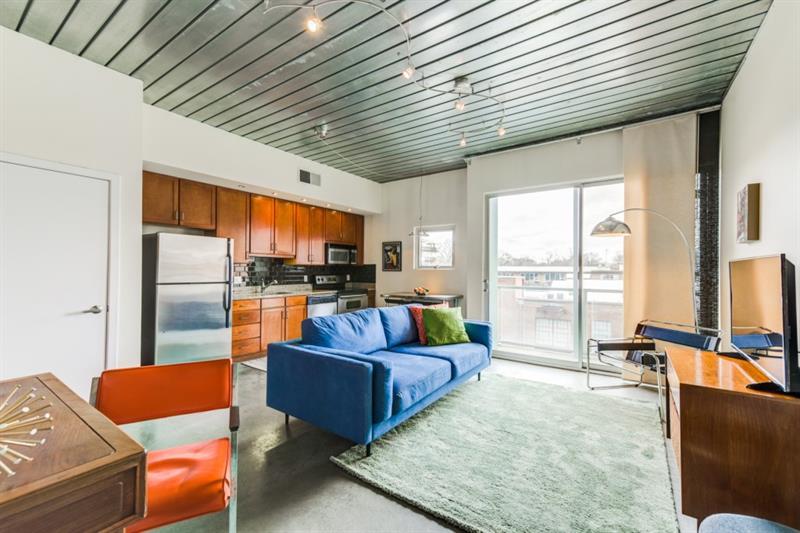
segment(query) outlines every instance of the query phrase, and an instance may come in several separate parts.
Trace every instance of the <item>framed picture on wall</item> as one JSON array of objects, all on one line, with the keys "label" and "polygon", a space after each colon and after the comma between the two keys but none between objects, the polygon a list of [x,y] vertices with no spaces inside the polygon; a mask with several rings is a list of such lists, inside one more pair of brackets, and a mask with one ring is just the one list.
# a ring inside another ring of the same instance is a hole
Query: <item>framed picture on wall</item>
[{"label": "framed picture on wall", "polygon": [[382,251],[381,255],[382,259],[382,270],[386,272],[398,272],[402,271],[402,241],[390,241],[382,243]]},{"label": "framed picture on wall", "polygon": [[760,183],[753,183],[747,185],[738,192],[737,201],[737,241],[743,243],[755,241],[759,240],[759,225]]}]

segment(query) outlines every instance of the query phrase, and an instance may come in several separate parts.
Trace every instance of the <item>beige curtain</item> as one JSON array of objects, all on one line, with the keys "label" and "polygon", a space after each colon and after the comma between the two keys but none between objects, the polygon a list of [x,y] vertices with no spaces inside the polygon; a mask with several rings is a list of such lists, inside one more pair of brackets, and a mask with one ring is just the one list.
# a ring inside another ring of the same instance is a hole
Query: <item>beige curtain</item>
[{"label": "beige curtain", "polygon": [[[697,125],[696,114],[623,129],[623,150],[626,208],[641,207],[656,210],[676,222],[686,235],[692,248],[694,247],[694,188],[696,167]],[[649,213],[625,213],[625,220],[631,228],[632,235],[625,240],[625,277],[624,281],[625,301],[624,313],[626,335],[632,334],[636,323],[643,319],[671,321],[690,324],[692,320],[692,281],[687,253],[679,235],[669,223]]]}]

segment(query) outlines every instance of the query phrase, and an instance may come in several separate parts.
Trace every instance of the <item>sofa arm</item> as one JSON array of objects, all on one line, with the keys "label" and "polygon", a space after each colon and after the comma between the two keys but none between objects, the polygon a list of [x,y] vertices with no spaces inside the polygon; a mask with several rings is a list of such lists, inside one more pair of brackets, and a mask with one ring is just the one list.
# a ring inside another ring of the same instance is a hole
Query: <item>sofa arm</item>
[{"label": "sofa arm", "polygon": [[373,424],[386,420],[392,416],[392,403],[393,379],[391,363],[377,358],[367,354],[362,354],[345,350],[307,345],[300,345],[305,348],[314,351],[320,351],[371,364],[373,368]]},{"label": "sofa arm", "polygon": [[486,321],[470,320],[464,320],[465,328],[470,340],[473,342],[482,344],[487,347],[490,358],[492,353],[493,345],[492,324]]},{"label": "sofa arm", "polygon": [[372,399],[373,381],[371,364],[340,356],[311,350],[289,343],[275,343],[269,345],[267,361],[267,405],[288,414],[292,415],[358,443],[365,444],[372,440]]}]

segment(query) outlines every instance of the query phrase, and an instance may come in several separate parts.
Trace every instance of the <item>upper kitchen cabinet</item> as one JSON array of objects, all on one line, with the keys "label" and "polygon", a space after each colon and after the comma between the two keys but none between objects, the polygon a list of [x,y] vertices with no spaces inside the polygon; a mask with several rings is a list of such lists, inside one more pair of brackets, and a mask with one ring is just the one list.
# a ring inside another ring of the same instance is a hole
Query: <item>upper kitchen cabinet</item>
[{"label": "upper kitchen cabinet", "polygon": [[275,205],[274,228],[273,232],[274,248],[274,254],[280,256],[285,256],[290,257],[295,255],[295,218],[297,204],[285,200],[275,199]]},{"label": "upper kitchen cabinet", "polygon": [[186,227],[211,230],[216,228],[216,187],[208,184],[184,180],[180,180],[179,206],[180,212],[180,225]]},{"label": "upper kitchen cabinet", "polygon": [[142,201],[143,222],[164,225],[178,225],[191,228],[204,229],[215,229],[216,223],[216,188],[211,185],[181,179],[170,176],[144,171],[143,176]]},{"label": "upper kitchen cabinet", "polygon": [[325,244],[324,225],[325,209],[319,207],[297,204],[296,209],[295,240],[296,244],[295,257],[291,262],[292,264],[305,265],[325,264]]},{"label": "upper kitchen cabinet", "polygon": [[341,240],[346,243],[355,245],[357,241],[357,216],[350,213],[342,213],[341,220]]},{"label": "upper kitchen cabinet", "polygon": [[242,263],[247,261],[249,229],[249,211],[250,203],[249,194],[245,192],[223,188],[217,188],[216,195],[217,204],[215,236],[233,239],[234,253],[234,262]]},{"label": "upper kitchen cabinet", "polygon": [[143,173],[142,196],[143,203],[142,208],[143,222],[148,223],[172,225],[179,225],[179,179],[174,177],[145,171]]},{"label": "upper kitchen cabinet", "polygon": [[339,211],[328,209],[325,212],[324,222],[325,232],[325,242],[338,242],[341,238],[341,227],[342,213]]},{"label": "upper kitchen cabinet", "polygon": [[327,210],[321,207],[311,206],[310,211],[309,237],[310,260],[309,264],[325,264],[326,260],[325,253],[325,214]]},{"label": "upper kitchen cabinet", "polygon": [[251,255],[271,255],[273,251],[273,228],[274,222],[275,202],[274,198],[252,194],[250,197],[250,237],[249,250]]},{"label": "upper kitchen cabinet", "polygon": [[295,214],[296,204],[292,202],[259,195],[250,195],[250,245],[249,249],[251,255],[291,257],[295,255]]},{"label": "upper kitchen cabinet", "polygon": [[325,241],[355,245],[356,243],[356,215],[328,209],[325,213]]},{"label": "upper kitchen cabinet", "polygon": [[365,254],[364,245],[364,226],[365,220],[363,216],[356,216],[356,237],[357,259],[357,265],[364,265],[364,252]]}]

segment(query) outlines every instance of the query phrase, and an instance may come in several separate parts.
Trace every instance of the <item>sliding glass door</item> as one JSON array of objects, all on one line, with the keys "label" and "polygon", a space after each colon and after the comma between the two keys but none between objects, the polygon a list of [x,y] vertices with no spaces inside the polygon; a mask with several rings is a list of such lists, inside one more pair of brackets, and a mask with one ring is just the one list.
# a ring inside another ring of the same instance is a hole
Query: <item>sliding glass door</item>
[{"label": "sliding glass door", "polygon": [[594,224],[612,212],[622,208],[623,191],[621,182],[605,182],[601,184],[570,187],[491,197],[489,204],[490,224],[488,297],[490,318],[495,323],[498,354],[522,360],[574,367],[581,366],[587,335],[610,337],[622,334],[622,242],[617,239],[590,238],[589,234]]}]

